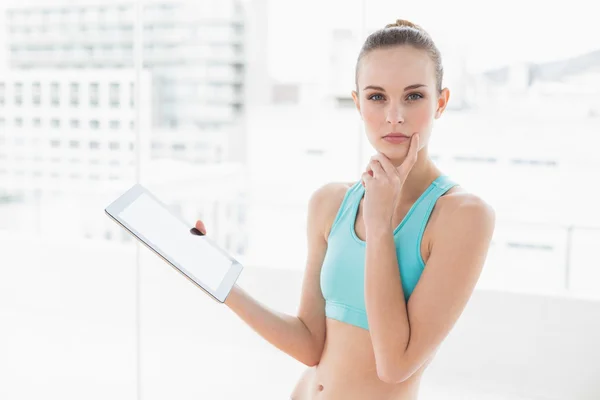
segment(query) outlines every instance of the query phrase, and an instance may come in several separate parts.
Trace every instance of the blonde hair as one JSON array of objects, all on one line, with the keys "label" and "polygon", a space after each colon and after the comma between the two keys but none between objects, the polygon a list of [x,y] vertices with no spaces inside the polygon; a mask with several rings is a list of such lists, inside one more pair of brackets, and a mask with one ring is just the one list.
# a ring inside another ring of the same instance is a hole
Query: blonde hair
[{"label": "blonde hair", "polygon": [[429,55],[435,66],[436,78],[436,84],[438,93],[442,91],[443,70],[441,54],[430,35],[421,27],[407,20],[402,19],[398,19],[393,23],[388,24],[383,28],[378,30],[369,35],[365,41],[362,47],[357,60],[355,71],[355,78],[356,90],[358,93],[358,77],[362,58],[369,53],[377,49],[389,48],[406,45],[426,51]]},{"label": "blonde hair", "polygon": [[399,19],[397,19],[395,23],[389,24],[386,25],[385,28],[400,27],[408,27],[416,29],[425,32],[421,27],[407,20]]}]

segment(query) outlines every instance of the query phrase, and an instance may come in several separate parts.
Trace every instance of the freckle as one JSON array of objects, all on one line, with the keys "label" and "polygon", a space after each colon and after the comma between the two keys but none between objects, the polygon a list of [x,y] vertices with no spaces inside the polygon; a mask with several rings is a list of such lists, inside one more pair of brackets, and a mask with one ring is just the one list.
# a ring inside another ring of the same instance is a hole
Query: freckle
[{"label": "freckle", "polygon": [[321,384],[318,385],[318,390],[321,391],[323,391],[324,390],[324,386]]}]

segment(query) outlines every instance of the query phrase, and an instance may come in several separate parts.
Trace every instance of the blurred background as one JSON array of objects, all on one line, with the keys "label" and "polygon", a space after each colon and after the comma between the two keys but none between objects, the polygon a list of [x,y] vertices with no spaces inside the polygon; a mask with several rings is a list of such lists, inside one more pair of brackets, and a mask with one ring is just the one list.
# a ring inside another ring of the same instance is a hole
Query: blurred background
[{"label": "blurred background", "polygon": [[223,305],[217,304],[131,237],[104,214],[104,207],[137,182],[142,183],[192,225],[198,219],[204,220],[212,237],[246,266],[237,283],[268,307],[294,315],[297,309],[306,252],[305,223],[309,195],[327,181],[356,181],[373,153],[352,100],[355,61],[367,34],[401,18],[416,22],[431,34],[442,52],[446,85],[452,91],[448,109],[434,127],[429,153],[443,171],[496,208],[497,225],[487,261],[473,298],[423,378],[422,399],[600,399],[600,345],[600,263],[593,247],[600,244],[600,214],[597,210],[600,132],[600,26],[584,0],[554,6],[526,0],[489,3],[471,1],[305,0],[99,1],[75,0],[19,1],[0,4],[0,399],[287,399],[305,366],[269,345]]}]

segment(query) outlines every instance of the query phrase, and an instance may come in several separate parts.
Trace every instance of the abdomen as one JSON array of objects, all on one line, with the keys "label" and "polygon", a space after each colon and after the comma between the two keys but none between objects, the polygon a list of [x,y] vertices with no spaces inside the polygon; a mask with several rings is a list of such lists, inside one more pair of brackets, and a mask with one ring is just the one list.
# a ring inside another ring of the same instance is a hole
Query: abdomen
[{"label": "abdomen", "polygon": [[320,362],[317,366],[307,368],[302,374],[291,395],[292,400],[332,400],[343,399],[347,400],[373,398],[384,400],[411,400],[416,399],[420,379],[425,366],[419,370],[407,381],[397,384],[389,384],[380,380],[377,374],[374,354],[369,331],[335,320],[327,318],[326,341]]}]

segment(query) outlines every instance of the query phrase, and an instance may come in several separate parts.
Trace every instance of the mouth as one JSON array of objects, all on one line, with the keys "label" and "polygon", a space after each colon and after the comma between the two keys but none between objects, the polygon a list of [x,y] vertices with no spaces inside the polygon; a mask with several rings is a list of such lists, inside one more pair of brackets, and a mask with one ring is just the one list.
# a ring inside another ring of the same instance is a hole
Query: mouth
[{"label": "mouth", "polygon": [[403,138],[408,138],[409,136],[399,132],[393,132],[384,136],[384,138],[400,138],[405,137]]},{"label": "mouth", "polygon": [[409,136],[402,133],[397,132],[393,132],[383,136],[383,140],[389,143],[395,144],[399,144],[404,143],[410,140]]}]

